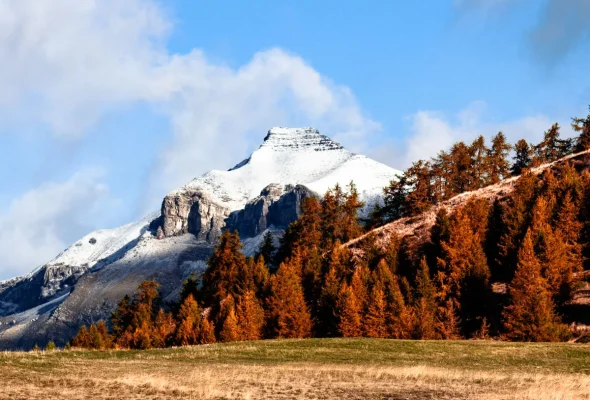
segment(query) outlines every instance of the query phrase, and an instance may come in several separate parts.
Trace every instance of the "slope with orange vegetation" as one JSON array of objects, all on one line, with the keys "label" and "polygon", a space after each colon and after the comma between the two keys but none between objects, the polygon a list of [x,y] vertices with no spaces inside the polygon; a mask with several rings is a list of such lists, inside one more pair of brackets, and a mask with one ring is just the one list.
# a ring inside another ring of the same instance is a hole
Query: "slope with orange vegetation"
[{"label": "slope with orange vegetation", "polygon": [[[437,212],[444,207],[450,214],[456,209],[462,207],[472,198],[484,199],[490,203],[508,196],[513,190],[520,176],[516,176],[502,181],[497,184],[488,186],[477,190],[463,193],[432,207],[427,211],[417,216],[401,218],[378,228],[374,229],[363,235],[344,244],[343,247],[350,248],[355,256],[362,257],[363,251],[360,244],[370,237],[374,237],[378,246],[384,248],[390,240],[392,234],[396,234],[399,238],[409,237],[420,242],[429,241],[431,228],[435,223]],[[529,171],[534,174],[539,175],[546,170],[567,162],[571,162],[579,169],[590,169],[590,150],[589,150],[567,156],[551,163],[544,164]]]}]

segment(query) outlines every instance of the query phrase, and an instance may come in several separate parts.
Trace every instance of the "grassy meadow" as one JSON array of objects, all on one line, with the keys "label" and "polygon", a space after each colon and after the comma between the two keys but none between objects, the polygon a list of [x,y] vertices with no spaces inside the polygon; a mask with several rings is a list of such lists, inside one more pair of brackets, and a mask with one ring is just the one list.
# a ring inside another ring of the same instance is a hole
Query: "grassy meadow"
[{"label": "grassy meadow", "polygon": [[365,339],[312,339],[308,340],[278,340],[221,344],[145,351],[98,351],[12,352],[0,353],[0,399],[293,399],[529,399],[533,400],[590,399],[590,345],[570,344],[540,344],[479,341],[408,341]]}]

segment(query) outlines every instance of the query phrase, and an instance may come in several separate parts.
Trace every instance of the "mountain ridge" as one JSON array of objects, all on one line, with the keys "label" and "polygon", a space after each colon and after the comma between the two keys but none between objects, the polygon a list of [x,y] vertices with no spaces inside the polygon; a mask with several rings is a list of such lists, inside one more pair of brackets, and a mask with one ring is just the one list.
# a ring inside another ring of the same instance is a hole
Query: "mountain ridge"
[{"label": "mountain ridge", "polygon": [[337,183],[344,186],[352,180],[356,183],[361,199],[367,203],[367,209],[379,199],[382,188],[400,172],[361,155],[355,154],[313,128],[279,128],[269,129],[261,146],[249,157],[227,171],[210,171],[166,195],[159,213],[152,213],[140,220],[117,228],[93,231],[75,242],[52,260],[26,275],[0,283],[0,349],[26,348],[52,340],[61,345],[83,324],[107,317],[122,296],[132,294],[141,280],[156,279],[162,284],[163,299],[173,300],[177,296],[182,281],[195,271],[202,271],[222,230],[229,226],[239,231],[246,244],[245,251],[248,256],[256,250],[263,234],[270,231],[277,240],[287,225],[298,217],[302,198],[322,194]]}]

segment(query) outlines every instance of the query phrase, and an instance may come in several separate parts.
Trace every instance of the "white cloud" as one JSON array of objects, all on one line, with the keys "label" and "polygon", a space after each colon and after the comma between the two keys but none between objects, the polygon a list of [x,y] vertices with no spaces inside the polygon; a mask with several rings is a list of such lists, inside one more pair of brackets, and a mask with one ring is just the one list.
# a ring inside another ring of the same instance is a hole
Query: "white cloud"
[{"label": "white cloud", "polygon": [[575,50],[581,47],[588,49],[590,45],[590,26],[587,21],[590,11],[590,2],[586,0],[547,0],[539,21],[530,33],[529,42],[533,57],[537,60],[550,67],[557,64]]},{"label": "white cloud", "polygon": [[164,151],[152,175],[150,198],[158,199],[159,195],[182,184],[211,168],[229,168],[245,156],[248,146],[260,144],[265,133],[271,126],[287,126],[300,125],[317,127],[357,150],[361,150],[368,133],[379,130],[379,125],[363,115],[349,90],[345,87],[334,85],[300,58],[279,49],[271,49],[256,54],[247,64],[235,70],[212,65],[199,53],[177,60],[178,64],[173,67],[176,71],[193,71],[166,110],[169,114],[174,127],[174,140]]},{"label": "white cloud", "polygon": [[349,89],[332,83],[297,56],[276,48],[256,53],[250,62],[236,69],[210,61],[203,51],[196,49],[186,54],[170,54],[166,47],[167,34],[172,27],[166,15],[156,3],[150,0],[58,0],[43,2],[20,0],[0,0],[0,58],[3,62],[3,70],[0,74],[0,123],[20,118],[19,123],[37,119],[48,125],[57,137],[76,138],[81,136],[106,113],[127,104],[142,102],[150,104],[170,118],[173,133],[172,138],[153,167],[147,198],[148,207],[153,207],[163,194],[211,168],[228,168],[246,153],[247,149],[261,140],[266,130],[275,125],[315,125],[357,150],[362,150],[367,133],[378,130],[378,125],[362,113]]},{"label": "white cloud", "polygon": [[89,231],[88,219],[106,209],[108,204],[108,187],[101,181],[105,173],[100,169],[86,169],[75,174],[64,182],[49,182],[29,191],[18,198],[14,199],[6,212],[0,214],[0,280],[29,272],[36,266],[46,263],[67,247],[74,240]]},{"label": "white cloud", "polygon": [[479,135],[484,135],[489,144],[491,138],[500,131],[504,133],[510,143],[514,143],[523,137],[530,142],[537,143],[542,140],[544,132],[556,121],[560,124],[562,137],[571,137],[573,133],[568,119],[554,119],[542,114],[538,114],[501,122],[490,122],[485,120],[486,103],[479,101],[473,103],[464,109],[455,114],[450,116],[438,111],[419,111],[408,118],[411,123],[411,132],[405,141],[403,156],[401,156],[403,167],[409,166],[412,162],[422,159],[427,159],[434,156],[441,150],[448,150],[453,143],[460,141],[471,142]]}]

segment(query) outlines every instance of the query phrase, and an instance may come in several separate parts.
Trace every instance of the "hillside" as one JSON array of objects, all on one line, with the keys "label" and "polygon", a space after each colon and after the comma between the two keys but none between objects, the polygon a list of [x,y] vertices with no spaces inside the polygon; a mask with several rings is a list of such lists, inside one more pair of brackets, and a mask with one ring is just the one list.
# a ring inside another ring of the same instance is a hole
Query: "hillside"
[{"label": "hillside", "polygon": [[[427,211],[417,216],[402,218],[372,230],[357,238],[343,244],[343,247],[353,249],[357,255],[362,257],[362,250],[358,245],[370,237],[375,238],[378,245],[384,249],[394,233],[400,238],[409,237],[419,242],[424,242],[430,240],[430,231],[435,223],[437,213],[444,208],[450,215],[457,209],[465,206],[470,200],[481,199],[491,204],[498,200],[504,199],[511,194],[521,176],[517,176],[503,180],[496,184],[473,191],[462,193],[448,200],[442,202],[432,207]],[[576,168],[590,170],[590,151],[584,151],[576,154],[569,155],[551,163],[547,163],[531,169],[530,172],[535,175],[540,175],[547,170],[557,167],[566,163],[572,163]]]}]

